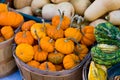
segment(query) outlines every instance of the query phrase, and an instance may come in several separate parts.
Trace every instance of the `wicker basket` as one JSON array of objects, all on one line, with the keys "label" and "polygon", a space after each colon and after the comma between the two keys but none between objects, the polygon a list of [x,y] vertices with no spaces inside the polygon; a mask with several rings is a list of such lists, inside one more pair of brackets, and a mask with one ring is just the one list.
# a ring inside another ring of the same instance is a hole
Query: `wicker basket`
[{"label": "wicker basket", "polygon": [[90,55],[89,58],[86,62],[83,67],[82,74],[82,80],[88,80],[88,76],[89,66],[92,58],[91,57]]},{"label": "wicker basket", "polygon": [[[13,53],[13,55],[15,59],[17,65],[22,76],[23,80],[82,80],[82,68],[84,64],[87,60],[89,58],[90,54],[87,55],[84,59],[85,60],[82,60],[80,64],[74,68],[70,70],[59,71],[53,72],[40,70],[33,68],[29,66],[20,60],[16,57],[15,53]],[[14,48],[15,50],[15,47]]]},{"label": "wicker basket", "polygon": [[12,47],[13,37],[10,39],[0,43],[0,77],[2,77],[6,76],[10,74],[16,70],[16,65],[14,59],[12,55]]}]

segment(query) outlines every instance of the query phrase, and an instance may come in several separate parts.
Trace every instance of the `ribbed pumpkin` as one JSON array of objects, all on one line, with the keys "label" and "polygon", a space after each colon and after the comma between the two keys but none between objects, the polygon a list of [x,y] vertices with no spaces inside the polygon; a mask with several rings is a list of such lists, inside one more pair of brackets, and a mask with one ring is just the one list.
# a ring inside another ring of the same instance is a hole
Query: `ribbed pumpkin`
[{"label": "ribbed pumpkin", "polygon": [[47,58],[48,52],[44,51],[40,49],[40,46],[36,45],[34,47],[33,45],[35,56],[34,54],[34,59],[37,61],[45,61]]},{"label": "ribbed pumpkin", "polygon": [[14,12],[10,11],[8,12],[4,12],[0,13],[0,25],[5,26],[11,26],[15,28],[19,27],[19,26],[24,20],[23,16],[21,14]]},{"label": "ribbed pumpkin", "polygon": [[39,67],[40,63],[34,60],[30,61],[27,63],[27,64],[32,67],[37,68]]},{"label": "ribbed pumpkin", "polygon": [[64,54],[69,54],[73,52],[74,48],[74,42],[67,38],[60,38],[56,40],[55,45],[55,49]]},{"label": "ribbed pumpkin", "polygon": [[14,39],[16,43],[16,44],[27,43],[31,45],[33,44],[34,40],[34,39],[30,31],[19,31],[21,32],[17,32]]},{"label": "ribbed pumpkin", "polygon": [[64,54],[61,53],[56,51],[56,50],[53,52],[48,54],[48,60],[53,63],[55,64],[59,64],[63,62]]},{"label": "ribbed pumpkin", "polygon": [[24,43],[20,43],[22,44],[17,45],[15,52],[17,57],[24,62],[28,62],[32,60],[33,59],[34,51],[32,46],[28,44]]},{"label": "ribbed pumpkin", "polygon": [[41,63],[41,65],[39,67],[40,70],[44,70],[51,71],[56,71],[56,69],[55,65],[50,62],[45,62]]},{"label": "ribbed pumpkin", "polygon": [[52,25],[56,26],[60,25],[61,28],[65,30],[66,29],[70,26],[70,17],[69,19],[66,15],[65,17],[63,11],[61,14],[60,10],[58,10],[60,14],[61,15],[57,15],[52,18]]},{"label": "ribbed pumpkin", "polygon": [[53,52],[54,51],[54,47],[55,41],[49,37],[43,37],[42,39],[41,37],[40,44],[41,48],[45,51],[49,52]]},{"label": "ribbed pumpkin", "polygon": [[79,57],[77,55],[73,54],[69,54],[65,56],[63,60],[63,65],[65,69],[72,69],[73,68],[80,63]]},{"label": "ribbed pumpkin", "polygon": [[89,50],[86,45],[82,44],[78,45],[76,45],[75,48],[75,53],[77,53],[80,59],[80,60],[84,60],[82,59],[87,55]]},{"label": "ribbed pumpkin", "polygon": [[26,31],[30,30],[31,26],[37,22],[33,20],[29,20],[25,22],[22,24],[21,30]]},{"label": "ribbed pumpkin", "polygon": [[0,12],[8,12],[7,4],[1,3],[0,4]]},{"label": "ribbed pumpkin", "polygon": [[[46,36],[46,29],[43,23],[36,23],[31,26],[31,30],[30,30],[32,35],[34,38],[34,39],[38,40],[36,39],[44,37]],[[38,38],[37,36],[38,34]],[[37,34],[37,35],[36,36],[36,34]]]},{"label": "ribbed pumpkin", "polygon": [[63,38],[64,36],[64,32],[60,27],[60,25],[57,26],[49,25],[49,27],[47,27],[47,35],[52,38],[54,39]]},{"label": "ribbed pumpkin", "polygon": [[93,26],[86,26],[84,27],[83,27],[81,32],[83,36],[82,35],[81,43],[87,46],[93,45],[95,41],[94,28]]},{"label": "ribbed pumpkin", "polygon": [[14,34],[14,31],[12,27],[10,26],[3,26],[1,29],[1,33],[6,40],[12,38]]},{"label": "ribbed pumpkin", "polygon": [[79,43],[80,39],[81,41],[82,35],[79,28],[74,28],[70,27],[71,28],[67,28],[65,31],[65,37],[67,37],[68,39],[68,37],[76,39]]}]

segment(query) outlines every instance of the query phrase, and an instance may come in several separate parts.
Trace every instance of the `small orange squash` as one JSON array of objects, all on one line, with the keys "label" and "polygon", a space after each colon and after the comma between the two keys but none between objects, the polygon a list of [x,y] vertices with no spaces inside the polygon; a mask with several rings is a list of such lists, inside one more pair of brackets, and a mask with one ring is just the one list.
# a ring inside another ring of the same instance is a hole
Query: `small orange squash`
[{"label": "small orange squash", "polygon": [[[37,40],[39,38],[45,37],[46,35],[46,29],[44,24],[42,23],[36,23],[31,26],[31,31],[30,29],[32,36],[35,37],[33,38]],[[37,36],[38,34],[38,38]],[[37,34],[37,35],[36,36],[36,34]]]},{"label": "small orange squash", "polygon": [[42,39],[41,37],[40,44],[41,48],[45,51],[49,52],[53,52],[54,51],[54,47],[55,41],[49,37],[43,37]]},{"label": "small orange squash", "polygon": [[77,53],[80,59],[80,60],[84,60],[83,59],[87,54],[89,50],[86,45],[82,44],[78,45],[76,45],[75,48],[75,53]]},{"label": "small orange squash", "polygon": [[56,40],[55,45],[55,49],[64,54],[69,54],[73,52],[74,50],[74,42],[71,40],[67,38],[60,38]]},{"label": "small orange squash", "polygon": [[26,31],[30,30],[31,26],[37,22],[33,20],[29,20],[29,21],[24,22],[21,28],[21,30],[25,31],[28,30]]},{"label": "small orange squash", "polygon": [[7,4],[3,3],[0,3],[0,12],[8,12]]},{"label": "small orange squash", "polygon": [[32,60],[33,59],[34,51],[32,46],[28,44],[24,43],[20,43],[22,44],[17,45],[15,52],[17,57],[24,62],[28,62]]},{"label": "small orange squash", "polygon": [[64,32],[60,27],[60,25],[56,26],[51,25],[50,27],[50,24],[48,28],[47,26],[47,35],[52,38],[56,40],[56,39],[61,38],[65,37],[64,36]]},{"label": "small orange squash", "polygon": [[1,29],[1,33],[6,40],[12,38],[14,35],[14,31],[12,27],[10,26],[3,26]]},{"label": "small orange squash", "polygon": [[55,65],[56,69],[56,71],[61,71],[63,68],[63,66],[61,65]]},{"label": "small orange squash", "polygon": [[51,71],[56,71],[56,69],[55,65],[50,62],[45,62],[41,63],[41,65],[39,67],[40,70],[44,70]]},{"label": "small orange squash", "polygon": [[37,68],[39,67],[40,63],[34,60],[30,61],[27,63],[27,64],[32,67]]},{"label": "small orange squash", "polygon": [[80,39],[81,41],[82,35],[79,28],[74,28],[70,27],[71,28],[67,28],[65,31],[65,37],[67,37],[68,39],[68,37],[76,39],[79,43]]},{"label": "small orange squash", "polygon": [[95,41],[94,28],[93,26],[86,26],[84,27],[83,27],[81,32],[83,36],[82,35],[81,43],[87,46],[93,45],[96,40]]},{"label": "small orange squash", "polygon": [[63,65],[65,69],[72,69],[73,68],[80,63],[79,57],[77,55],[73,54],[69,54],[65,56],[63,60]]},{"label": "small orange squash", "polygon": [[34,40],[33,36],[32,36],[30,31],[19,31],[21,32],[17,32],[14,39],[16,43],[16,44],[27,43],[31,45],[33,44]]},{"label": "small orange squash", "polygon": [[55,64],[59,64],[63,62],[64,54],[61,53],[56,51],[56,50],[53,52],[48,54],[48,60],[53,63]]},{"label": "small orange squash", "polygon": [[60,10],[58,10],[60,14],[61,15],[57,15],[52,18],[52,25],[56,26],[60,25],[61,28],[65,30],[66,29],[70,26],[70,18],[66,16],[65,17],[63,11],[61,14]]},{"label": "small orange squash", "polygon": [[19,26],[24,20],[23,16],[21,14],[14,12],[10,11],[8,12],[4,12],[0,13],[0,25],[5,26],[11,26],[15,28],[19,27]]},{"label": "small orange squash", "polygon": [[41,61],[41,62],[46,60],[47,58],[48,52],[44,51],[40,49],[40,46],[36,45],[34,47],[33,45],[35,56],[34,54],[34,59],[37,61]]}]

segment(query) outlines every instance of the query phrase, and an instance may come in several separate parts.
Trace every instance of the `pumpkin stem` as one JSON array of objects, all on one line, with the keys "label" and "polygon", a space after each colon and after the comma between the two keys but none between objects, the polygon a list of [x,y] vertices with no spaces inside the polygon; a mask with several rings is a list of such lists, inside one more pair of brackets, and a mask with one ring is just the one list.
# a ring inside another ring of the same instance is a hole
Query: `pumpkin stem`
[{"label": "pumpkin stem", "polygon": [[48,61],[47,63],[46,61],[46,70],[49,71]]},{"label": "pumpkin stem", "polygon": [[57,27],[57,30],[61,30],[60,29],[64,16],[64,12],[61,13],[60,9],[58,9],[60,16],[60,22]]},{"label": "pumpkin stem", "polygon": [[43,28],[43,32],[45,32],[46,28],[45,24],[45,20],[43,18],[42,20],[43,26],[42,30]]},{"label": "pumpkin stem", "polygon": [[50,43],[53,42],[53,39],[50,39],[49,41]]},{"label": "pumpkin stem", "polygon": [[42,9],[36,9],[35,12],[36,15],[41,15],[42,11]]},{"label": "pumpkin stem", "polygon": [[26,36],[26,31],[23,31],[23,37],[24,39],[27,35]]},{"label": "pumpkin stem", "polygon": [[38,44],[38,50],[41,51],[40,44],[39,46],[40,42],[40,39],[38,35],[36,30],[34,30],[35,34],[36,35],[38,39],[37,38]]},{"label": "pumpkin stem", "polygon": [[9,7],[10,3],[8,1],[7,4],[7,8],[9,12]]},{"label": "pumpkin stem", "polygon": [[79,28],[81,23],[84,21],[83,17],[79,16],[80,15],[76,15],[72,17],[74,18],[71,19],[71,21],[70,27],[75,27]]}]

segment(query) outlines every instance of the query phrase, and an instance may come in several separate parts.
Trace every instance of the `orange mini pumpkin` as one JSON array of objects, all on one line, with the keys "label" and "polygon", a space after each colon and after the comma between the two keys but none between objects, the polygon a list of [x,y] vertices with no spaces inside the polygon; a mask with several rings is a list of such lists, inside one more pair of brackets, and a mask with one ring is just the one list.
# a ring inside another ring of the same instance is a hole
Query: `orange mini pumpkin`
[{"label": "orange mini pumpkin", "polygon": [[1,29],[1,33],[6,40],[12,38],[14,34],[14,31],[12,27],[10,26],[3,26]]},{"label": "orange mini pumpkin", "polygon": [[56,71],[56,69],[55,65],[50,62],[45,62],[41,63],[41,65],[39,67],[40,70],[45,70],[52,71]]},{"label": "orange mini pumpkin", "polygon": [[34,40],[33,36],[32,36],[30,31],[21,31],[17,33],[16,34],[14,39],[16,43],[16,44],[27,43],[31,45],[33,44]]},{"label": "orange mini pumpkin", "polygon": [[41,62],[46,60],[47,58],[48,52],[41,50],[39,46],[37,45],[36,45],[32,48],[34,48],[34,54],[35,52],[34,59],[37,61],[41,61]]},{"label": "orange mini pumpkin", "polygon": [[63,62],[64,54],[61,53],[56,51],[56,50],[53,52],[48,54],[48,60],[53,63],[55,64],[59,64]]},{"label": "orange mini pumpkin", "polygon": [[73,68],[80,63],[79,57],[77,55],[73,54],[69,54],[65,56],[63,60],[63,64],[65,69],[72,69]]},{"label": "orange mini pumpkin", "polygon": [[52,18],[52,25],[57,26],[60,24],[61,28],[65,30],[66,29],[70,26],[70,18],[66,16],[64,16],[64,13],[61,13],[60,10],[58,10],[60,14],[61,15],[57,15]]},{"label": "orange mini pumpkin", "polygon": [[7,4],[3,3],[0,3],[0,12],[8,12]]},{"label": "orange mini pumpkin", "polygon": [[59,38],[61,39],[57,39],[55,43],[55,49],[64,54],[69,54],[73,52],[74,48],[74,42],[67,38]]},{"label": "orange mini pumpkin", "polygon": [[[34,39],[36,39],[37,40],[38,38],[41,38],[46,36],[46,28],[45,28],[45,25],[43,23],[36,23],[31,26],[31,30],[30,31],[31,31],[32,36],[34,37]],[[38,34],[36,35],[36,34]],[[37,35],[39,35],[37,36]]]},{"label": "orange mini pumpkin", "polygon": [[78,45],[75,46],[75,51],[79,57],[81,61],[82,59],[83,61],[83,59],[87,54],[89,50],[86,45],[82,44]]},{"label": "orange mini pumpkin", "polygon": [[39,67],[40,63],[34,60],[30,61],[27,63],[27,64],[32,67],[37,68]]},{"label": "orange mini pumpkin", "polygon": [[50,37],[43,37],[42,39],[41,37],[40,44],[41,48],[45,51],[49,52],[53,52],[54,50],[54,46],[55,42],[52,38],[51,40]]},{"label": "orange mini pumpkin", "polygon": [[81,41],[82,35],[79,28],[70,28],[72,27],[68,28],[65,30],[65,37],[67,37],[68,39],[68,37],[76,39],[79,43],[80,39]]},{"label": "orange mini pumpkin", "polygon": [[29,20],[29,21],[24,22],[21,28],[21,30],[25,31],[28,30],[26,31],[30,30],[31,26],[37,22],[33,20]]},{"label": "orange mini pumpkin", "polygon": [[32,60],[33,59],[34,51],[32,46],[28,44],[24,43],[20,43],[22,44],[17,45],[15,52],[17,57],[24,62],[28,62]]},{"label": "orange mini pumpkin", "polygon": [[54,39],[63,38],[64,36],[64,32],[60,27],[60,25],[57,26],[49,25],[49,27],[47,27],[47,35],[52,38]]},{"label": "orange mini pumpkin", "polygon": [[83,27],[81,32],[83,36],[82,35],[81,43],[87,46],[89,46],[93,44],[94,44],[95,41],[94,28],[93,26],[86,26],[84,27]]},{"label": "orange mini pumpkin", "polygon": [[4,12],[0,13],[0,25],[4,26],[8,25],[6,26],[11,26],[15,28],[19,27],[19,26],[24,20],[23,16],[21,14],[14,12],[10,11],[8,12]]}]

